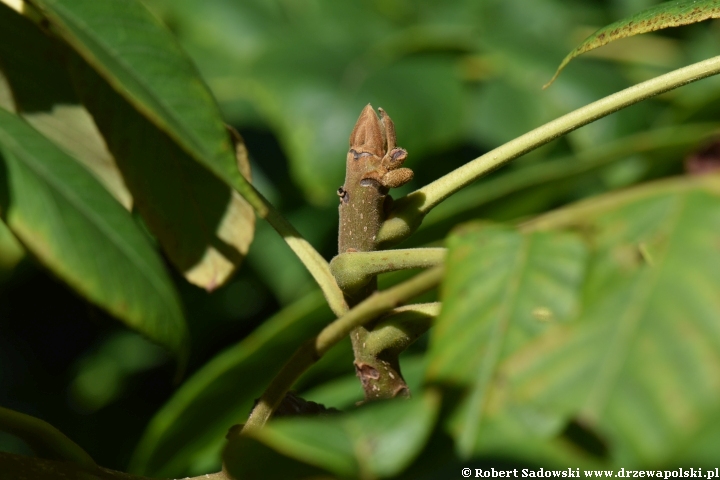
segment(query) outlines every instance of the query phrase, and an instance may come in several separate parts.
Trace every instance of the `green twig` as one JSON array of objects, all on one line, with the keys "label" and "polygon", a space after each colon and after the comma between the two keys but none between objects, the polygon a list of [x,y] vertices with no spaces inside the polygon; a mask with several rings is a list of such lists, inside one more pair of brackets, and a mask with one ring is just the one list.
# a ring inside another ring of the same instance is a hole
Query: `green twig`
[{"label": "green twig", "polygon": [[618,92],[572,112],[527,133],[481,156],[427,185],[396,201],[388,218],[384,223],[378,235],[377,241],[381,247],[387,247],[398,243],[405,239],[420,226],[424,217],[432,208],[457,191],[484,175],[504,164],[547,143],[556,138],[612,113],[641,101],[698,80],[720,73],[720,56],[719,56],[674,71]]},{"label": "green twig", "polygon": [[[516,169],[487,181],[479,182],[456,193],[433,209],[424,220],[421,231],[436,224],[477,209],[492,202],[526,189],[568,179],[594,171],[616,162],[624,160],[630,155],[643,152],[664,151],[690,146],[694,146],[717,133],[720,128],[720,123],[696,123],[687,125],[667,126],[626,136],[612,142],[583,150],[569,155]],[[671,155],[672,161],[677,162],[679,157]]]},{"label": "green twig", "polygon": [[[397,147],[394,123],[381,108],[378,113],[368,104],[361,113],[350,135],[348,152],[346,156],[346,171],[345,182],[339,190],[339,222],[338,253],[378,251],[376,240],[379,230],[386,218],[386,211],[390,201],[388,191],[405,183],[412,178],[412,171],[401,166],[407,157],[407,151]],[[360,326],[351,333],[350,338],[353,350],[355,370],[363,389],[365,400],[409,395],[409,389],[401,373],[398,358],[380,358],[366,354],[364,350],[365,339],[371,327]],[[345,298],[350,307],[354,307],[372,295],[377,289],[377,278],[369,277],[363,286],[352,291],[344,290]]]},{"label": "green twig", "polygon": [[366,348],[369,354],[380,355],[387,353],[394,355],[398,355],[404,351],[431,327],[433,319],[440,314],[441,302],[432,303],[407,305],[392,310],[375,325],[366,338]]},{"label": "green twig", "polygon": [[4,431],[18,437],[27,443],[30,448],[39,456],[44,458],[72,462],[89,471],[95,471],[98,467],[90,456],[79,446],[57,429],[43,420],[5,408],[0,407],[0,431]]},{"label": "green twig", "polygon": [[376,292],[340,318],[330,324],[315,337],[300,347],[275,377],[256,405],[242,431],[247,432],[261,428],[267,421],[297,379],[333,346],[349,335],[353,329],[365,325],[381,315],[416,296],[430,290],[438,285],[442,278],[444,271],[444,266],[438,266],[421,273],[407,281],[381,292]]},{"label": "green twig", "polygon": [[361,252],[341,253],[332,259],[330,266],[331,271],[341,289],[349,294],[365,286],[378,274],[401,270],[419,268],[428,268],[442,263],[446,255],[446,248],[418,248],[414,249],[407,249]]},{"label": "green twig", "polygon": [[[336,316],[341,316],[349,310],[343,295],[332,274],[328,263],[314,248],[259,192],[250,183],[245,181],[246,185],[244,185],[242,190],[235,186],[234,187],[251,205],[258,216],[264,219],[276,230],[307,269],[320,287],[331,309]],[[252,195],[248,194],[248,189],[252,191]]]}]

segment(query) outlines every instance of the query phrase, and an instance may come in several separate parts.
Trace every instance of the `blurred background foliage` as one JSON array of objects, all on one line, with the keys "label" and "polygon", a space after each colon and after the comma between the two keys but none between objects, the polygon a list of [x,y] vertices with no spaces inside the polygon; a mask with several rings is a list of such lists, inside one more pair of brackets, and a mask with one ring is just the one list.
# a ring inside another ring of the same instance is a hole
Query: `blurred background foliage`
[{"label": "blurred background foliage", "polygon": [[[367,103],[384,108],[396,123],[399,144],[409,151],[408,165],[416,172],[413,182],[394,194],[400,196],[532,128],[622,88],[701,59],[720,54],[720,24],[714,21],[619,41],[574,61],[548,90],[540,91],[566,53],[596,28],[660,2],[652,0],[424,0],[145,0],[146,5],[168,25],[200,70],[217,99],[226,119],[244,135],[252,162],[254,183],[328,260],[336,253],[337,215],[335,190],[343,183],[347,138],[361,109]],[[160,349],[108,319],[105,313],[85,302],[26,257],[0,223],[0,404],[46,419],[84,447],[103,466],[123,470],[152,417],[174,393],[172,360]],[[454,224],[472,218],[517,220],[593,195],[656,178],[683,173],[686,156],[708,145],[719,126],[720,78],[711,78],[644,102],[585,127],[518,160],[473,185],[434,210],[406,246],[419,246],[442,240]],[[192,340],[189,375],[211,361],[217,373],[213,392],[243,390],[243,398],[225,410],[209,401],[203,409],[217,413],[211,431],[149,465],[141,456],[133,459],[137,470],[176,475],[206,472],[219,462],[217,442],[203,449],[220,429],[241,420],[278,362],[283,362],[297,338],[332,318],[307,272],[269,225],[259,221],[248,259],[230,283],[210,294],[187,283],[179,274],[174,277],[187,313]],[[362,394],[353,377],[348,344],[337,348],[300,382],[310,399],[341,407],[351,404]],[[254,377],[243,377],[222,363],[256,355]],[[28,451],[19,441],[0,433],[0,450]],[[411,355],[423,349],[423,341],[408,354],[409,383],[419,361]],[[284,336],[270,350],[261,350],[271,336]],[[252,337],[247,336],[276,313],[276,317]],[[382,280],[387,285],[404,276],[396,273]],[[198,426],[202,420],[187,414]]]}]

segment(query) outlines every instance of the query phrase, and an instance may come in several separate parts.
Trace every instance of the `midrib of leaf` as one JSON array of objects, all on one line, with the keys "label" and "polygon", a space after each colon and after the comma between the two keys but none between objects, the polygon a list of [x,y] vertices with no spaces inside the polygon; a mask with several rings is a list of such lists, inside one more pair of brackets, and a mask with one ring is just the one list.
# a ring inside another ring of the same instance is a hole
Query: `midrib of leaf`
[{"label": "midrib of leaf", "polygon": [[616,383],[622,369],[631,350],[631,341],[635,338],[644,313],[651,298],[662,272],[668,253],[671,249],[672,242],[678,232],[678,224],[686,207],[687,195],[679,195],[679,200],[671,219],[664,224],[666,231],[672,232],[668,238],[668,243],[661,255],[656,255],[656,262],[654,266],[645,265],[646,273],[636,280],[636,290],[640,294],[627,296],[631,301],[624,318],[618,320],[620,327],[609,346],[601,363],[602,367],[591,389],[586,402],[580,412],[580,416],[589,420],[594,423],[598,421],[608,401],[611,391]]},{"label": "midrib of leaf", "polygon": [[462,431],[458,441],[460,452],[468,459],[474,450],[476,440],[482,417],[482,412],[485,405],[488,385],[495,372],[502,350],[503,343],[513,311],[511,307],[511,300],[516,297],[524,278],[522,272],[527,263],[531,241],[529,236],[522,235],[522,245],[511,274],[513,279],[510,287],[506,292],[502,304],[502,308],[498,315],[499,319],[496,324],[491,336],[486,354],[483,360],[481,369],[478,376],[478,381],[468,401],[467,414],[463,421]]},{"label": "midrib of leaf", "polygon": [[[137,76],[132,66],[123,60],[119,52],[110,45],[96,39],[92,34],[92,29],[85,23],[57,2],[53,2],[53,7],[65,16],[59,20],[67,19],[69,23],[83,33],[87,42],[102,52],[107,52],[111,60],[120,66],[125,73],[136,83],[164,116],[158,117],[152,109],[144,105],[142,101],[131,95],[127,96],[137,108],[144,112],[146,116],[160,121],[164,124],[163,118],[168,118],[172,121],[172,125],[165,125],[164,129],[169,135],[177,140],[180,145],[185,145],[189,138],[192,143],[192,147],[195,151],[190,151],[191,156],[195,157],[197,151],[209,159],[215,156],[204,149],[203,142],[196,138],[193,131],[184,128],[182,118],[178,118],[171,107],[167,105],[154,95],[152,87],[144,81],[142,76]],[[86,47],[84,43],[76,41],[71,33],[67,38],[69,42],[73,43],[74,47],[85,54],[86,59],[96,58],[96,52]],[[114,75],[110,75],[102,67],[96,70],[119,92],[125,91],[121,82],[117,81]],[[176,130],[185,133],[187,137],[179,137],[175,134]]]},{"label": "midrib of leaf", "polygon": [[[93,225],[94,225],[111,240],[112,244],[130,260],[156,288],[163,286],[161,290],[163,300],[169,307],[174,307],[174,303],[164,287],[164,282],[153,274],[144,261],[138,257],[137,252],[126,243],[121,241],[114,230],[104,222],[102,217],[97,215],[92,210],[88,210],[83,201],[78,198],[71,190],[66,188],[62,183],[58,183],[52,175],[39,163],[34,160],[33,155],[15,142],[11,142],[15,145],[14,154],[20,160],[54,190],[64,198]],[[169,308],[170,312],[175,308]]]}]

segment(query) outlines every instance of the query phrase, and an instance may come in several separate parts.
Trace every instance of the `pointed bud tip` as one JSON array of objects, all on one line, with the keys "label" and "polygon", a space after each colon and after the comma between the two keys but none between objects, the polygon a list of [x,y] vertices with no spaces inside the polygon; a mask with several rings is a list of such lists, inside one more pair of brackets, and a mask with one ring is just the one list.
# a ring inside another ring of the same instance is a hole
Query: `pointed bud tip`
[{"label": "pointed bud tip", "polygon": [[374,154],[381,157],[384,153],[384,149],[383,132],[380,120],[374,110],[371,104],[367,104],[361,113],[350,137],[350,146],[356,150],[363,150]]}]

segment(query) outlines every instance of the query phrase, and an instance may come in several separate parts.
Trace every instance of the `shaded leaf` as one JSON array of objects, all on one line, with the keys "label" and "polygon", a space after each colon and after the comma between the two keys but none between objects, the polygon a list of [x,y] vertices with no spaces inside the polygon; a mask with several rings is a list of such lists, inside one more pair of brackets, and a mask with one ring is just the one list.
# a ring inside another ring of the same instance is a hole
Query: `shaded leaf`
[{"label": "shaded leaf", "polygon": [[672,27],[682,26],[713,18],[720,18],[720,0],[673,0],[649,8],[634,15],[615,22],[598,30],[586,39],[566,56],[561,63],[552,79],[546,84],[544,88],[552,84],[564,67],[574,58],[586,52],[602,46],[619,39]]},{"label": "shaded leaf", "polygon": [[241,480],[261,479],[266,480],[284,480],[290,478],[298,480],[305,479],[309,480],[322,479],[327,473],[321,469],[298,460],[284,455],[261,442],[255,439],[243,436],[239,436],[224,449],[225,469],[230,472],[229,477]]},{"label": "shaded leaf", "polygon": [[22,120],[0,108],[0,204],[1,212],[12,231],[43,264],[85,297],[104,308],[131,327],[178,353],[187,354],[187,330],[177,294],[160,260],[129,215],[85,169]]},{"label": "shaded leaf", "polygon": [[[35,24],[0,3],[0,67],[4,72],[7,79],[11,103],[4,108],[18,113],[34,127],[88,168],[125,208],[130,209],[133,199],[124,184],[113,158],[91,117],[78,100],[65,68],[60,45],[41,32]],[[23,49],[17,48],[17,38],[23,38]]]},{"label": "shaded leaf", "polygon": [[10,111],[14,111],[14,102],[12,96],[12,92],[10,86],[6,77],[0,68],[0,107]]},{"label": "shaded leaf", "polygon": [[[103,133],[135,201],[135,206],[173,263],[189,281],[210,291],[225,283],[240,264],[247,252],[253,237],[255,216],[251,206],[238,194],[186,153],[169,137],[141,115],[78,57],[74,56],[69,63],[72,78],[83,101]],[[249,163],[242,139],[237,135],[237,167],[249,177]]]},{"label": "shaded leaf", "polygon": [[24,250],[12,233],[4,223],[5,222],[0,221],[0,281],[2,281],[6,275],[6,273],[10,271],[21,261],[24,256]]},{"label": "shaded leaf", "polygon": [[39,0],[35,2],[64,39],[118,92],[153,123],[166,133],[189,154],[226,182],[246,194],[250,191],[247,183],[238,171],[232,146],[224,127],[215,101],[193,65],[166,28],[137,0],[98,2],[94,0]]},{"label": "shaded leaf", "polygon": [[279,127],[280,138],[290,159],[293,176],[303,188],[306,196],[311,202],[321,205],[330,204],[336,200],[330,194],[344,178],[344,164],[340,160],[347,151],[349,134],[360,110],[369,100],[385,109],[395,122],[399,144],[408,149],[411,156],[406,166],[413,167],[425,150],[432,148],[438,149],[456,139],[461,121],[461,83],[453,69],[447,67],[448,61],[407,59],[381,72],[373,72],[363,79],[362,90],[351,97],[343,92],[337,92],[326,80],[317,78],[315,72],[305,72],[302,81],[284,76],[273,79],[265,77],[259,78],[266,95],[257,95],[260,106],[273,124]]},{"label": "shaded leaf", "polygon": [[[0,407],[0,432],[6,432],[19,438],[26,442],[37,456],[42,458],[59,460],[77,464],[91,470],[97,467],[92,458],[78,445],[60,431],[43,420],[20,412]],[[2,475],[6,470],[0,466],[0,478],[9,478]]]},{"label": "shaded leaf", "polygon": [[216,356],[188,379],[152,420],[137,447],[129,469],[138,474],[166,477],[203,473],[219,467],[221,450],[225,442],[225,436],[231,425],[245,422],[256,398],[260,396],[271,378],[285,362],[290,354],[308,338],[316,333],[333,317],[320,292],[313,292],[275,315],[241,342]]},{"label": "shaded leaf", "polygon": [[132,377],[143,371],[156,367],[166,360],[165,352],[160,348],[139,335],[132,332],[121,330],[104,338],[98,346],[78,360],[72,368],[75,372],[68,388],[68,397],[74,409],[85,414],[92,414],[118,400],[127,390]]},{"label": "shaded leaf", "polygon": [[[153,0],[149,4],[165,15],[207,79],[232,123],[245,126],[261,122],[273,128],[289,161],[289,172],[311,202],[320,205],[335,205],[334,193],[344,176],[344,157],[348,148],[348,138],[359,113],[368,102],[384,107],[397,125],[400,145],[409,149],[411,166],[415,167],[426,151],[436,150],[457,139],[462,119],[462,79],[458,76],[455,52],[446,55],[445,49],[461,48],[472,39],[466,26],[426,26],[434,19],[413,17],[422,24],[408,28],[405,22],[386,17],[386,10],[370,4],[341,3],[324,0],[294,13],[291,21],[285,21],[277,7],[246,2],[169,2]],[[424,49],[439,54],[423,57]]]},{"label": "shaded leaf", "polygon": [[[256,225],[256,239],[254,243],[256,248],[252,249],[248,257],[248,263],[262,280],[272,291],[275,297],[282,305],[286,305],[302,297],[314,289],[314,284],[308,270],[293,252],[287,248],[286,244],[273,228],[266,222],[261,222]],[[337,244],[337,210],[333,208],[325,210],[318,210],[305,205],[295,211],[289,212],[286,217],[289,222],[298,229],[309,242],[320,247],[329,243]]]},{"label": "shaded leaf", "polygon": [[[434,425],[439,406],[439,396],[434,391],[426,391],[420,398],[371,404],[356,411],[329,416],[310,418],[291,418],[275,420],[251,435],[257,440],[288,457],[320,467],[337,475],[356,478],[380,478],[393,476],[403,471],[422,450]],[[234,478],[243,478],[247,463],[260,463],[261,459],[236,452],[232,440],[224,456],[226,468]],[[269,461],[265,466],[270,470],[273,466]]]},{"label": "shaded leaf", "polygon": [[467,388],[467,395],[458,415],[456,435],[462,452],[467,456],[473,451],[498,366],[505,359],[531,339],[548,329],[550,325],[569,322],[577,312],[587,253],[584,243],[576,236],[563,233],[537,233],[525,235],[508,228],[478,224],[468,224],[457,230],[448,240],[447,273],[441,289],[442,311],[432,331],[427,376],[429,381]]}]

